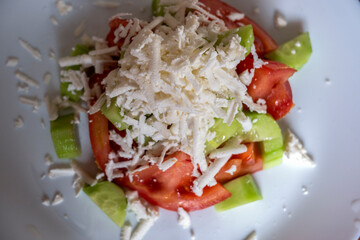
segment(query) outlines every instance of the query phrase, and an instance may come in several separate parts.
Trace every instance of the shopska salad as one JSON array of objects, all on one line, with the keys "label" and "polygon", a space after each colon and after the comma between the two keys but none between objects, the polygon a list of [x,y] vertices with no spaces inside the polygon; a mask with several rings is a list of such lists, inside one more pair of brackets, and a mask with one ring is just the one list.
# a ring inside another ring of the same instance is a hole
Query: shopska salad
[{"label": "shopska salad", "polygon": [[[307,62],[312,50],[308,33],[303,34],[279,47],[269,35],[241,12],[218,0],[153,0],[153,19],[149,22],[121,17],[127,14],[117,14],[109,20],[110,31],[105,39],[93,38],[91,43],[76,46],[71,56],[60,59],[62,99],[50,102],[51,133],[58,158],[77,158],[81,153],[75,125],[78,109],[83,101],[89,105],[88,113],[90,138],[96,162],[106,180],[84,186],[83,190],[120,228],[124,224],[127,207],[136,212],[144,233],[158,216],[157,206],[183,215],[187,212],[214,206],[219,212],[263,198],[250,174],[281,164],[283,154],[283,140],[281,131],[276,121],[286,115],[293,108],[292,93],[288,79]],[[65,100],[73,107],[69,114],[69,109],[57,108]],[[136,239],[136,234],[145,234],[134,231],[131,238]]]}]

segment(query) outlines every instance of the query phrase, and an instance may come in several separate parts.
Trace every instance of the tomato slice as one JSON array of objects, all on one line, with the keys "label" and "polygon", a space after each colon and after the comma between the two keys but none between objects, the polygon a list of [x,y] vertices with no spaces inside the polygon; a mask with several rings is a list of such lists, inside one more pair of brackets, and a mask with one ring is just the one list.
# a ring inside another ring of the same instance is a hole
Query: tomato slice
[{"label": "tomato slice", "polygon": [[212,14],[223,20],[228,28],[231,29],[236,28],[243,25],[247,25],[251,24],[253,28],[255,39],[255,46],[257,53],[261,56],[266,53],[274,50],[278,47],[277,43],[273,40],[271,36],[252,20],[246,16],[239,20],[232,21],[227,17],[232,13],[241,13],[240,11],[219,0],[198,0],[204,5],[206,10]]},{"label": "tomato slice", "polygon": [[275,120],[279,119],[285,116],[291,109],[294,105],[292,99],[292,92],[291,87],[289,81],[285,81],[284,83],[279,83],[272,89],[270,94],[268,95],[266,99],[267,105],[267,112],[273,116]]},{"label": "tomato slice", "polygon": [[193,211],[209,207],[222,201],[231,196],[231,195],[221,184],[217,184],[214,186],[204,188],[202,197],[197,196],[191,191],[191,187],[195,178],[191,176],[193,168],[191,161],[190,156],[182,152],[177,152],[166,157],[165,160],[175,157],[177,158],[177,162],[175,164],[165,171],[160,170],[157,165],[153,165],[141,171],[134,173],[132,181],[130,181],[128,177],[114,180],[119,184],[138,191],[139,195],[145,199],[150,203],[172,211],[176,211],[180,206],[187,211]]},{"label": "tomato slice", "polygon": [[[232,180],[236,178],[244,175],[253,173],[259,171],[263,169],[263,163],[259,147],[257,143],[251,142],[253,143],[245,143],[247,150],[246,152],[239,154],[233,155],[229,160],[218,173],[215,178],[219,182],[224,183]],[[231,174],[225,171],[230,169],[234,164],[236,166],[236,170]]]},{"label": "tomato slice", "polygon": [[99,168],[104,171],[105,169],[105,165],[108,161],[108,156],[111,150],[110,145],[109,138],[108,119],[99,111],[95,113],[88,115],[89,123],[89,132],[91,144],[95,158],[96,158],[96,162]]},{"label": "tomato slice", "polygon": [[[267,64],[263,65],[261,68],[255,69],[254,77],[251,83],[248,87],[248,92],[255,102],[260,98],[266,100],[267,108],[267,112],[273,116],[276,120],[281,118],[285,116],[291,109],[293,107],[292,94],[291,88],[288,79],[297,71],[289,67],[284,64],[274,61],[266,60]],[[253,58],[250,54],[246,59],[239,63],[237,69],[238,75],[244,71],[253,68]]]}]

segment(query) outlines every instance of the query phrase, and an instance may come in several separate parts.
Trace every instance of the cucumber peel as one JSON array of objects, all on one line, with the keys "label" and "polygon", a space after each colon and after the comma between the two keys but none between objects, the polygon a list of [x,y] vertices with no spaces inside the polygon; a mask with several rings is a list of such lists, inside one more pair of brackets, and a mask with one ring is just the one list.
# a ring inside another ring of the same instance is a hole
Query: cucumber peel
[{"label": "cucumber peel", "polygon": [[265,58],[279,62],[283,63],[288,66],[294,69],[299,70],[307,62],[310,57],[312,53],[312,48],[310,39],[308,31],[287,42],[280,46],[275,50],[265,55]]},{"label": "cucumber peel", "polygon": [[59,116],[56,120],[50,122],[50,127],[51,135],[53,143],[57,156],[61,159],[71,158],[75,158],[81,155],[81,150],[79,141],[78,136],[78,130],[76,124],[73,123],[74,118],[74,114],[68,114],[63,116]]},{"label": "cucumber peel", "polygon": [[232,195],[231,197],[215,205],[216,211],[220,212],[224,211],[252,202],[262,199],[262,196],[254,180],[250,174],[248,174],[241,177],[235,179],[223,185]]},{"label": "cucumber peel", "polygon": [[114,222],[117,226],[122,227],[125,221],[126,214],[127,202],[125,194],[123,190],[117,185],[111,182],[105,181],[97,183],[95,186],[85,185],[83,188],[83,190],[96,205]]}]

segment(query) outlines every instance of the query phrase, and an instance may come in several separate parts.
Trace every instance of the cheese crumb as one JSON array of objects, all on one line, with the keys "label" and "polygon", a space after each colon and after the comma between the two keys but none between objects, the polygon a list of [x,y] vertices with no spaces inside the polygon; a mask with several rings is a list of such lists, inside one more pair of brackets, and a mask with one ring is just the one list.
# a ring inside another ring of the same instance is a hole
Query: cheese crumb
[{"label": "cheese crumb", "polygon": [[53,159],[51,155],[48,153],[46,153],[44,157],[44,159],[47,166],[48,164],[48,166],[52,164],[53,163]]},{"label": "cheese crumb", "polygon": [[21,46],[28,52],[37,60],[41,61],[42,59],[40,51],[36,48],[32,46],[27,42],[21,38],[18,39],[20,40],[18,40]]},{"label": "cheese crumb", "polygon": [[188,213],[182,208],[180,208],[182,207],[178,208],[178,224],[185,229],[188,229],[190,227],[191,223],[190,217]]},{"label": "cheese crumb", "polygon": [[34,106],[32,107],[37,108],[41,106],[41,102],[38,98],[34,97],[24,96],[19,96],[19,98],[20,102],[24,104]]},{"label": "cheese crumb", "polygon": [[73,176],[75,173],[72,167],[68,166],[59,166],[61,167],[56,167],[49,169],[48,174],[49,178],[51,179],[59,177],[68,176]]},{"label": "cheese crumb", "polygon": [[257,235],[256,231],[254,231],[250,233],[244,240],[257,240]]},{"label": "cheese crumb", "polygon": [[131,238],[132,227],[130,223],[127,220],[121,229],[121,234],[120,239],[123,240],[130,240]]},{"label": "cheese crumb", "polygon": [[17,117],[19,118],[14,119],[14,127],[16,128],[20,128],[24,126],[24,122],[22,117],[20,116]]},{"label": "cheese crumb", "polygon": [[234,173],[237,169],[236,165],[232,165],[229,169],[225,171],[227,173],[231,175],[235,174]]},{"label": "cheese crumb", "polygon": [[279,29],[286,27],[288,23],[287,22],[284,16],[285,15],[282,15],[279,11],[275,11],[274,20],[275,27]]},{"label": "cheese crumb", "polygon": [[55,53],[52,49],[49,49],[49,57],[50,59],[55,61],[56,60]]},{"label": "cheese crumb", "polygon": [[70,162],[70,164],[76,174],[79,175],[82,180],[86,183],[92,186],[96,184],[97,182],[98,181],[94,178],[82,168],[78,162],[72,159]]},{"label": "cheese crumb", "polygon": [[257,15],[258,13],[259,15],[260,11],[259,7],[256,7],[253,9],[253,13]]},{"label": "cheese crumb", "polygon": [[243,13],[233,12],[231,13],[227,16],[228,19],[235,22],[236,21],[238,21],[244,18],[245,16]]},{"label": "cheese crumb", "polygon": [[25,83],[31,86],[33,86],[37,88],[41,87],[40,86],[39,82],[34,79],[30,77],[26,74],[20,71],[21,70],[16,70],[15,73],[14,72],[16,78]]},{"label": "cheese crumb", "polygon": [[51,16],[50,19],[52,23],[54,26],[58,26],[59,24],[58,20],[53,16]]},{"label": "cheese crumb", "polygon": [[7,59],[6,63],[4,64],[8,67],[14,67],[18,65],[19,59],[17,57],[9,56]]},{"label": "cheese crumb", "polygon": [[25,83],[21,82],[20,81],[17,85],[17,90],[20,92],[27,92],[25,93],[29,92],[29,85]]},{"label": "cheese crumb", "polygon": [[49,84],[52,78],[51,74],[48,72],[46,72],[43,77],[43,81],[45,84]]},{"label": "cheese crumb", "polygon": [[64,200],[62,194],[60,192],[56,192],[51,202],[52,207],[53,206],[61,204]]},{"label": "cheese crumb", "polygon": [[63,0],[57,0],[56,3],[56,7],[58,11],[61,16],[66,15],[71,11],[73,10],[73,8],[71,4],[69,3],[67,3]]},{"label": "cheese crumb", "polygon": [[301,143],[299,139],[288,129],[288,130],[285,137],[285,144],[284,159],[284,163],[287,164],[296,166],[301,167],[315,167],[316,165],[312,158],[311,159],[309,155],[308,157],[307,151]]},{"label": "cheese crumb", "polygon": [[42,198],[42,205],[47,206],[45,207],[49,207],[51,204],[50,205],[50,200],[48,196],[45,194],[44,194]]},{"label": "cheese crumb", "polygon": [[74,36],[77,37],[81,35],[85,28],[85,23],[83,20],[79,25],[79,27],[78,25],[74,31]]}]

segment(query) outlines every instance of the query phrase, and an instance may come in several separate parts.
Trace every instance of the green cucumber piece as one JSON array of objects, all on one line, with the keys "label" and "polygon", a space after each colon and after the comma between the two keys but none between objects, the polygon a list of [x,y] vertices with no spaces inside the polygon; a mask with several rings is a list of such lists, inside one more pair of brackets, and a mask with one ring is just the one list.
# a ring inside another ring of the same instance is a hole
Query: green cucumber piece
[{"label": "green cucumber piece", "polygon": [[231,197],[215,205],[216,211],[220,212],[231,209],[238,206],[242,205],[262,199],[262,196],[255,182],[250,174],[248,174],[241,177],[235,179],[223,185],[232,195]]},{"label": "green cucumber piece", "polygon": [[237,34],[241,39],[241,40],[240,44],[244,47],[245,47],[247,51],[245,56],[247,56],[250,52],[252,44],[253,46],[254,40],[254,35],[252,25],[246,25],[241,27],[230,30],[219,36],[217,41],[215,44],[216,47],[222,43],[225,45],[228,43],[223,41],[233,34]]},{"label": "green cucumber piece", "polygon": [[312,48],[310,39],[308,31],[287,42],[280,46],[275,50],[265,55],[266,59],[277,61],[283,63],[292,68],[298,70],[307,62],[310,57],[312,53]]},{"label": "green cucumber piece", "polygon": [[109,107],[107,107],[107,103],[104,103],[102,107],[101,106],[101,110],[104,116],[111,122],[112,122],[115,127],[119,130],[124,130],[128,128],[130,126],[122,121],[123,117],[120,113],[120,109],[117,105],[116,107],[116,100],[114,99],[112,99]]},{"label": "green cucumber piece", "polygon": [[81,155],[81,150],[79,141],[78,136],[78,130],[76,124],[71,123],[74,119],[74,114],[68,114],[63,116],[59,116],[56,120],[50,122],[50,127],[51,135],[54,147],[57,155],[60,159],[69,158],[75,158]]},{"label": "green cucumber piece", "polygon": [[153,0],[152,3],[152,12],[153,16],[164,16],[165,14],[164,5],[160,5],[160,0]]},{"label": "green cucumber piece", "polygon": [[282,135],[281,137],[270,139],[272,140],[266,140],[261,142],[261,148],[264,153],[271,152],[280,149],[284,148],[283,147],[283,140]]},{"label": "green cucumber piece", "polygon": [[[76,90],[72,91],[68,91],[69,82],[62,82],[61,81],[60,86],[61,95],[64,96],[68,97],[69,99],[70,100],[74,102],[78,102],[83,93],[83,90],[79,91]],[[77,44],[70,55],[71,56],[77,56],[81,55],[88,54],[90,50],[90,48],[86,46],[81,44]],[[81,66],[82,65],[73,65],[75,66],[70,66],[65,68],[65,70],[72,70],[76,71],[80,70]]]},{"label": "green cucumber piece", "polygon": [[70,101],[76,102],[80,101],[81,97],[83,94],[83,90],[77,91],[79,90],[69,91],[68,92],[68,87],[70,84],[70,82],[60,82],[60,91],[62,96],[67,96]]},{"label": "green cucumber piece", "polygon": [[95,186],[85,185],[83,188],[83,190],[96,205],[114,222],[117,226],[122,227],[124,223],[126,215],[127,202],[125,194],[123,190],[117,185],[111,182],[105,181],[97,183]]},{"label": "green cucumber piece", "polygon": [[281,130],[279,126],[275,120],[268,114],[262,114],[254,112],[245,112],[245,115],[249,117],[253,123],[252,129],[251,130],[247,132],[243,132],[241,128],[239,135],[244,141],[249,142],[256,142],[273,139],[282,137]]},{"label": "green cucumber piece", "polygon": [[223,119],[217,118],[215,118],[215,122],[213,126],[211,127],[209,131],[211,132],[215,132],[216,134],[214,138],[209,141],[208,140],[205,144],[205,150],[206,154],[214,150],[220,146],[221,144],[225,142],[233,136],[237,135],[239,131],[239,129],[242,129],[242,125],[235,119],[230,126],[223,122]]},{"label": "green cucumber piece", "polygon": [[282,163],[283,153],[283,149],[281,148],[270,152],[266,152],[262,154],[263,162],[263,168],[264,170],[267,169],[280,165]]}]

